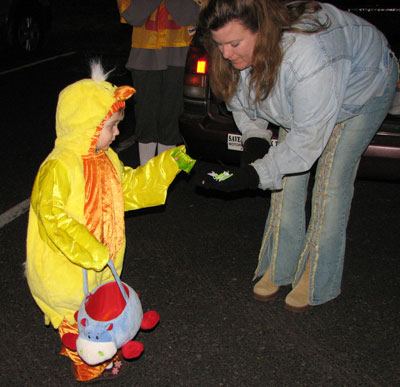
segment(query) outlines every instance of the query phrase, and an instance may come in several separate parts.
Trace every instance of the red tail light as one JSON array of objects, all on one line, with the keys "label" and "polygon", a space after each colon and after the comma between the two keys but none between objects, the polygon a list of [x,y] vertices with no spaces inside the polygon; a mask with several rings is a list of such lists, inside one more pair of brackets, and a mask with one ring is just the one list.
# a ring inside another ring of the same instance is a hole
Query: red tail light
[{"label": "red tail light", "polygon": [[206,74],[207,68],[207,62],[208,60],[205,52],[202,47],[191,46],[188,53],[186,65],[186,73],[197,74]]},{"label": "red tail light", "polygon": [[207,60],[205,57],[199,58],[195,55],[192,59],[193,62],[191,68],[193,70],[185,74],[185,84],[197,87],[205,87],[206,85]]},{"label": "red tail light", "polygon": [[190,74],[185,74],[184,80],[184,84],[188,86],[201,87],[203,87],[203,89],[206,85],[206,78],[204,75]]},{"label": "red tail light", "polygon": [[197,98],[204,98],[206,94],[207,86],[207,65],[208,59],[205,52],[203,47],[191,46],[188,53],[185,71],[184,83],[185,89],[185,95],[190,97]]},{"label": "red tail light", "polygon": [[196,73],[201,74],[206,74],[207,64],[207,63],[206,59],[199,59],[198,61],[197,59]]}]

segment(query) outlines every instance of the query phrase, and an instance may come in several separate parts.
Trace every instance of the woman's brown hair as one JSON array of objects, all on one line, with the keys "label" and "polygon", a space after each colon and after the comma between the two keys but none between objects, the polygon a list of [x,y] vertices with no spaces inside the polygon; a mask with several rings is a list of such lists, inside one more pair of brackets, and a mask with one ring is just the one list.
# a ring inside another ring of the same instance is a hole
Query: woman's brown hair
[{"label": "woman's brown hair", "polygon": [[236,20],[253,33],[258,32],[257,42],[254,48],[251,73],[250,88],[255,90],[256,102],[265,100],[273,88],[277,74],[283,58],[284,53],[281,46],[282,37],[284,32],[293,32],[311,34],[327,28],[329,20],[322,24],[314,14],[322,8],[316,1],[261,0],[209,0],[203,4],[199,19],[199,30],[203,34],[205,47],[211,59],[210,70],[210,81],[214,94],[225,101],[230,101],[238,85],[240,71],[234,68],[229,61],[224,59],[212,38],[211,31],[219,29],[231,21]]}]

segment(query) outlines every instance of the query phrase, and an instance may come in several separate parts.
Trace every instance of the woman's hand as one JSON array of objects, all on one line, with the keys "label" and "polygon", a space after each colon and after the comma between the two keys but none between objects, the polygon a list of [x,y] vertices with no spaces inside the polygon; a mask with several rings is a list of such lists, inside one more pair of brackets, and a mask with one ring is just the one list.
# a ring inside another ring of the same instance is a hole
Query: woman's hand
[{"label": "woman's hand", "polygon": [[259,181],[259,177],[255,169],[250,165],[246,165],[239,167],[234,167],[224,168],[217,164],[197,161],[194,171],[194,183],[198,186],[207,189],[211,189],[229,192],[258,188]]},{"label": "woman's hand", "polygon": [[268,152],[270,147],[270,143],[264,138],[256,137],[249,137],[243,145],[243,150],[240,162],[241,166],[248,164],[250,164],[256,160],[264,157]]}]

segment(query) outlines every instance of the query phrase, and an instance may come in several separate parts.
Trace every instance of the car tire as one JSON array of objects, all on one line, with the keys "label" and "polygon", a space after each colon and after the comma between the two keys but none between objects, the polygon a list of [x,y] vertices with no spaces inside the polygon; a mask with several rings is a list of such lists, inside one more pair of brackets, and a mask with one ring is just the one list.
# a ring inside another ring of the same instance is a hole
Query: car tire
[{"label": "car tire", "polygon": [[39,50],[43,46],[45,37],[45,29],[37,9],[25,9],[20,13],[16,13],[10,25],[8,36],[8,40],[11,47],[14,50],[18,53],[27,55]]}]

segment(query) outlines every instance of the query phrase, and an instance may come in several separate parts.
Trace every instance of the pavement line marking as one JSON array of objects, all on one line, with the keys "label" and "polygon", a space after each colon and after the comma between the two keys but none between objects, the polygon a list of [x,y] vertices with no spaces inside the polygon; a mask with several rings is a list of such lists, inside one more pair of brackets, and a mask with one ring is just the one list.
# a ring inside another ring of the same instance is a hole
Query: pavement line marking
[{"label": "pavement line marking", "polygon": [[[28,198],[11,208],[6,211],[0,215],[0,229],[17,218],[25,213],[29,210],[30,202],[30,198]],[[114,150],[118,153],[130,147],[135,143],[134,136],[131,136],[120,143]]]},{"label": "pavement line marking", "polygon": [[29,209],[30,199],[28,198],[15,206],[6,211],[2,214],[0,216],[0,229],[15,219],[22,215]]},{"label": "pavement line marking", "polygon": [[0,71],[0,76],[3,75],[18,71],[27,68],[32,67],[36,65],[55,60],[59,58],[60,58],[73,55],[77,53],[76,51],[75,51],[67,53],[63,54],[62,54],[48,58],[41,60],[28,64],[24,65],[8,70],[1,72]]}]

